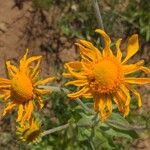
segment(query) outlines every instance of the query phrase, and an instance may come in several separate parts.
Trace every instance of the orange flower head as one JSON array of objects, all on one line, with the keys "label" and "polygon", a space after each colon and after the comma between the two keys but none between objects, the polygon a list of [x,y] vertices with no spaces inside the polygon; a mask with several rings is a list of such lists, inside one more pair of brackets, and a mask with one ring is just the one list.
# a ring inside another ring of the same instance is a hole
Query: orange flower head
[{"label": "orange flower head", "polygon": [[39,80],[39,69],[41,61],[42,56],[35,56],[28,58],[27,59],[28,50],[27,48],[26,53],[20,61],[20,64],[18,68],[13,65],[11,65],[10,60],[6,62],[8,73],[10,79],[8,79],[0,78],[0,98],[4,99],[4,100],[8,105],[5,109],[3,115],[4,116],[11,111],[14,107],[18,107],[18,112],[17,119],[16,121],[21,123],[21,125],[23,125],[25,121],[30,119],[33,109],[35,99],[36,100],[38,100],[41,109],[43,106],[43,102],[41,96],[47,93],[51,91],[49,91],[44,89],[40,89],[38,86],[46,83],[53,80],[55,78],[51,77],[43,80]]},{"label": "orange flower head", "polygon": [[33,143],[38,143],[40,141],[41,137],[42,130],[41,127],[41,123],[39,121],[35,120],[32,118],[31,121],[31,123],[27,122],[22,126],[17,126],[17,134],[19,138],[22,142]]},{"label": "orange flower head", "polygon": [[137,52],[139,48],[138,39],[138,35],[136,34],[132,35],[129,39],[127,49],[127,55],[123,60],[121,49],[120,51],[121,38],[116,43],[117,55],[115,56],[110,48],[111,41],[108,35],[101,29],[97,29],[96,32],[102,35],[105,41],[105,45],[103,51],[101,52],[91,43],[87,41],[83,40],[76,44],[79,46],[81,58],[81,61],[75,61],[64,64],[67,71],[63,76],[69,77],[73,77],[74,79],[73,81],[69,81],[66,85],[74,85],[80,87],[80,90],[74,93],[67,94],[70,98],[74,99],[78,97],[93,98],[94,100],[94,107],[95,111],[100,113],[100,116],[103,122],[105,120],[112,114],[112,98],[118,107],[119,111],[123,113],[125,117],[129,114],[130,97],[130,92],[132,92],[136,97],[138,101],[138,105],[141,106],[142,104],[140,95],[130,84],[145,84],[150,83],[150,77],[145,77],[135,78],[131,76],[131,74],[138,71],[142,71],[146,73],[146,74],[150,74],[150,69],[146,67],[142,66],[144,62],[143,60],[133,64],[128,64],[127,61]]}]

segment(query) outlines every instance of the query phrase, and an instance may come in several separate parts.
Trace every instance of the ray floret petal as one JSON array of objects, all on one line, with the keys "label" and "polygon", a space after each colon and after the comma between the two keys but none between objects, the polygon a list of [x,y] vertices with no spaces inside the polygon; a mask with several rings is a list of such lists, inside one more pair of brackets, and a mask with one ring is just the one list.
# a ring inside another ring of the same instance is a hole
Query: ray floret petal
[{"label": "ray floret petal", "polygon": [[[63,75],[68,78],[72,78],[72,80],[67,82],[65,85],[73,85],[80,88],[79,90],[73,93],[69,93],[68,96],[72,99],[79,98],[77,97],[93,98],[94,104],[94,111],[99,112],[101,120],[104,121],[111,115],[112,111],[112,103],[114,102],[117,106],[119,111],[125,116],[129,115],[130,107],[130,95],[132,94],[136,97],[139,108],[142,104],[141,97],[139,93],[132,87],[132,84],[136,84],[140,85],[145,84],[150,84],[150,68],[143,66],[144,62],[142,59],[137,62],[132,64],[128,64],[128,61],[139,49],[138,35],[136,34],[132,35],[129,39],[127,45],[127,53],[125,58],[123,58],[122,52],[120,47],[121,43],[121,39],[117,40],[116,45],[115,43],[117,52],[116,57],[113,53],[110,47],[111,43],[111,39],[106,32],[100,29],[96,29],[96,32],[100,34],[104,39],[105,44],[102,53],[90,42],[85,40],[79,40],[79,43],[76,43],[80,50],[81,60],[79,61],[74,61],[66,63],[65,66],[66,71]],[[138,72],[136,71],[142,71],[148,76],[142,77],[132,77],[132,73]]]},{"label": "ray floret petal", "polygon": [[6,63],[9,79],[0,78],[0,97],[3,98],[3,99],[6,104],[6,108],[4,109],[3,116],[4,116],[10,112],[17,106],[18,112],[16,121],[23,125],[26,120],[30,120],[33,111],[35,106],[35,100],[37,100],[41,109],[43,106],[42,95],[51,92],[51,91],[39,88],[39,85],[41,85],[45,84],[54,80],[54,77],[49,77],[43,80],[40,80],[40,76],[39,69],[41,62],[41,60],[42,56],[34,56],[27,58],[28,53],[28,49],[27,48],[25,55],[21,58],[20,63],[18,67],[12,65],[10,61],[7,61]]}]

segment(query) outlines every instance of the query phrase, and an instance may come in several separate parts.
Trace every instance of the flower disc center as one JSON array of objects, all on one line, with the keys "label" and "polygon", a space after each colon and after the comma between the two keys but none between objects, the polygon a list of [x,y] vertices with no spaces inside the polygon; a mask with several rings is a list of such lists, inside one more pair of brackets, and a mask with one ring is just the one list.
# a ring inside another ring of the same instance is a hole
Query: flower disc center
[{"label": "flower disc center", "polygon": [[94,79],[95,80],[94,83],[95,87],[94,85],[94,90],[95,90],[101,93],[109,93],[107,92],[111,93],[117,89],[120,85],[122,83],[123,77],[123,73],[121,67],[121,65],[114,59],[115,60],[111,59],[104,59],[102,60],[96,64],[93,71]]},{"label": "flower disc center", "polygon": [[21,102],[21,103],[29,101],[31,98],[32,100],[33,94],[33,88],[32,83],[29,77],[25,74],[18,73],[12,80],[11,89],[12,87],[11,94],[12,98],[16,101]]},{"label": "flower disc center", "polygon": [[33,141],[37,139],[38,139],[39,136],[41,132],[40,129],[36,128],[34,129],[29,129],[25,132],[24,137],[28,143],[29,142]]}]

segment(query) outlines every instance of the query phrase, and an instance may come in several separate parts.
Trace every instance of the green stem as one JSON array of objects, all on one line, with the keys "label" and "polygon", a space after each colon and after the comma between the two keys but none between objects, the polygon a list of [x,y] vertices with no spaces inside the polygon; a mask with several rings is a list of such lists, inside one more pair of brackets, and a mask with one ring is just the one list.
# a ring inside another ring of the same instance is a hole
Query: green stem
[{"label": "green stem", "polygon": [[92,141],[89,141],[89,142],[91,146],[92,150],[96,150]]},{"label": "green stem", "polygon": [[[119,125],[118,126],[118,127],[122,127],[130,130],[142,130],[147,128],[144,126],[129,126],[131,125],[126,126],[117,122],[116,122],[109,120],[105,123],[112,125],[111,124]],[[44,137],[45,136],[53,133],[59,131],[66,129],[69,127],[69,123],[67,123],[67,124],[56,127],[45,131],[42,133],[42,137]],[[87,124],[81,125],[77,124],[77,127],[82,127],[80,128],[84,127],[89,128],[93,128],[91,127],[96,125],[94,122],[93,125],[88,125],[90,124],[85,125]]]},{"label": "green stem", "polygon": [[84,108],[84,110],[85,110],[91,114],[95,114],[95,112],[89,108],[78,98],[77,97],[76,102]]},{"label": "green stem", "polygon": [[99,27],[104,30],[103,20],[102,19],[101,14],[97,0],[92,0],[92,2],[95,13],[98,24]]},{"label": "green stem", "polygon": [[[98,25],[98,28],[100,28],[104,30],[104,26],[101,14],[99,6],[97,0],[92,0],[92,3],[95,13]],[[104,42],[103,38],[100,37],[100,42],[102,43],[102,47],[104,47]]]},{"label": "green stem", "polygon": [[[47,130],[43,132],[41,136],[43,137],[47,135],[51,134],[55,132],[63,130],[68,128],[70,124],[68,123],[64,125],[63,125],[50,129]],[[83,128],[92,128],[92,125],[86,124],[82,125],[78,124],[75,126]]]},{"label": "green stem", "polygon": [[42,137],[55,132],[58,131],[64,130],[65,129],[69,127],[69,123],[66,124],[55,128],[54,128],[47,130],[42,133]]}]

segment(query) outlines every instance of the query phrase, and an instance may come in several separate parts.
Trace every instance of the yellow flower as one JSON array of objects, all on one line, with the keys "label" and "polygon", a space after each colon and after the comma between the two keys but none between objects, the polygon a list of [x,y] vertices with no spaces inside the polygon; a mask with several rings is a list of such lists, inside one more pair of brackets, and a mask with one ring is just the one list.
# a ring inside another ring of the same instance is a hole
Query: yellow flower
[{"label": "yellow flower", "polygon": [[41,61],[42,56],[35,56],[28,58],[27,59],[28,50],[29,49],[27,49],[25,54],[21,60],[20,59],[20,64],[18,68],[13,65],[11,65],[9,60],[6,62],[8,73],[10,79],[8,79],[0,78],[0,98],[2,98],[7,105],[8,106],[4,109],[3,116],[4,116],[11,111],[14,107],[18,107],[17,123],[21,121],[22,126],[25,121],[30,119],[31,117],[32,112],[34,108],[34,100],[38,100],[41,109],[43,106],[43,102],[41,96],[43,94],[50,92],[50,91],[43,89],[38,88],[38,86],[46,83],[53,80],[55,78],[51,77],[47,78],[43,80],[39,80],[39,68]]},{"label": "yellow flower", "polygon": [[100,112],[100,116],[103,121],[111,115],[112,111],[112,98],[117,105],[119,110],[125,116],[127,116],[129,112],[130,98],[130,91],[134,94],[138,102],[138,106],[142,105],[140,94],[130,85],[133,84],[145,84],[150,83],[150,78],[146,77],[138,78],[131,77],[131,74],[137,71],[142,71],[150,75],[150,69],[143,66],[144,61],[142,60],[136,63],[132,64],[127,64],[127,61],[137,52],[139,48],[138,39],[138,35],[136,34],[132,35],[128,41],[127,49],[127,53],[126,57],[122,60],[122,53],[120,49],[121,38],[116,42],[116,46],[117,52],[116,56],[113,54],[110,48],[111,41],[108,35],[101,29],[98,29],[95,31],[103,36],[105,42],[105,46],[102,53],[91,43],[85,40],[81,40],[77,44],[80,49],[81,61],[76,61],[70,62],[65,64],[65,68],[69,71],[63,74],[67,77],[72,77],[76,79],[65,84],[67,85],[74,85],[80,87],[80,90],[74,93],[68,94],[69,97],[75,99],[73,98],[81,97],[90,98],[94,98],[94,108],[96,112]]},{"label": "yellow flower", "polygon": [[19,135],[19,139],[24,142],[31,143],[38,143],[40,141],[41,137],[42,129],[41,131],[41,126],[40,122],[39,122],[36,120],[31,119],[31,120],[30,124],[29,122],[27,122],[22,126],[18,126],[17,128],[17,132],[16,130],[18,137]]}]

